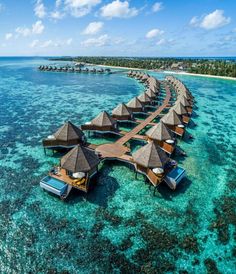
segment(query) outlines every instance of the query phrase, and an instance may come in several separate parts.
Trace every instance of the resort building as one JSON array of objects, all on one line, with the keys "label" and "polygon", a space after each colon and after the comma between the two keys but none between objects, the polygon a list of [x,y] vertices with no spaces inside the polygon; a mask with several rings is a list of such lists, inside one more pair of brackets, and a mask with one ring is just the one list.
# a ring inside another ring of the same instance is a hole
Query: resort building
[{"label": "resort building", "polygon": [[152,141],[157,144],[166,152],[171,155],[173,152],[175,148],[175,141],[173,135],[173,134],[169,128],[161,121],[159,123],[151,128],[146,132],[146,136],[148,137],[148,141]]},{"label": "resort building", "polygon": [[135,97],[129,101],[126,105],[130,111],[131,110],[133,112],[143,112],[144,110],[144,106],[137,97]]},{"label": "resort building", "polygon": [[79,144],[84,144],[86,140],[85,136],[82,130],[73,124],[69,121],[68,121],[53,134],[48,136],[47,138],[42,141],[43,143],[44,148],[58,149],[61,148],[71,148]]},{"label": "resort building", "polygon": [[131,110],[123,103],[122,103],[117,106],[117,107],[112,110],[112,118],[119,120],[123,120],[125,121],[129,120],[133,120],[133,115]]},{"label": "resort building", "polygon": [[85,147],[78,145],[71,150],[62,158],[60,162],[60,166],[54,168],[49,174],[49,176],[45,177],[40,183],[41,187],[50,192],[54,193],[62,198],[66,198],[72,188],[76,188],[84,192],[87,192],[89,188],[89,184],[91,177],[97,173],[100,161],[98,157],[95,152]]},{"label": "resort building", "polygon": [[95,118],[90,122],[88,122],[84,125],[81,126],[82,130],[96,131],[111,132],[115,132],[118,130],[117,126],[117,122],[105,111],[103,111]]}]

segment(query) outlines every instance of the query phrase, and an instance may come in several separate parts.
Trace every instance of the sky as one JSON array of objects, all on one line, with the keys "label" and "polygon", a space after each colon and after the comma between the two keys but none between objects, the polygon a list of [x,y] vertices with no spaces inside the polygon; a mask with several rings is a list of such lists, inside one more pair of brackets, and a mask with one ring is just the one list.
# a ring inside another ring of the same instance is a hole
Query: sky
[{"label": "sky", "polygon": [[236,56],[236,0],[165,0],[161,1],[145,0],[0,0],[0,56],[112,56],[149,56],[154,57],[177,56]]}]

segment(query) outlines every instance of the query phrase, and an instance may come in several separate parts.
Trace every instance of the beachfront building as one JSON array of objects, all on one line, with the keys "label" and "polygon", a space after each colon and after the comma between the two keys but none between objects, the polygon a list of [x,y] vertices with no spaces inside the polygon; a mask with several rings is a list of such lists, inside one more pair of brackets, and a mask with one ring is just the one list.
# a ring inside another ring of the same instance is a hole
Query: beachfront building
[{"label": "beachfront building", "polygon": [[42,141],[44,148],[53,149],[55,150],[60,149],[66,149],[71,148],[79,144],[83,144],[87,141],[86,140],[85,136],[82,130],[69,121],[62,126],[54,133],[46,138]]}]

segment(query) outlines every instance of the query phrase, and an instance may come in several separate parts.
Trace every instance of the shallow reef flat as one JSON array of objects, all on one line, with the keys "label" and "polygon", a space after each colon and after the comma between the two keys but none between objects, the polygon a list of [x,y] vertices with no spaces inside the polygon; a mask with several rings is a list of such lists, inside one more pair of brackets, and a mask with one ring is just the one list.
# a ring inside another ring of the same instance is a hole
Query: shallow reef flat
[{"label": "shallow reef flat", "polygon": [[[186,169],[187,177],[174,193],[163,184],[155,197],[140,174],[136,180],[134,173],[128,166],[114,162],[110,162],[101,166],[98,176],[94,180],[94,188],[86,195],[74,190],[65,203],[41,190],[38,183],[52,166],[58,162],[61,155],[44,155],[41,143],[42,138],[53,132],[67,119],[78,125],[89,121],[102,110],[111,111],[119,102],[126,102],[142,92],[142,86],[123,74],[93,75],[38,72],[36,66],[49,61],[41,59],[28,59],[6,58],[0,60],[0,217],[0,273],[7,273],[146,273],[235,273],[236,203],[235,187],[236,181],[236,118],[235,114],[236,82],[217,79],[178,75],[179,79],[183,80],[196,98],[197,106],[193,120],[198,126],[188,128],[188,132],[195,137],[191,142],[180,141],[179,146],[188,154],[186,158],[177,158],[178,164]],[[163,79],[166,75],[153,73],[158,78]]]}]

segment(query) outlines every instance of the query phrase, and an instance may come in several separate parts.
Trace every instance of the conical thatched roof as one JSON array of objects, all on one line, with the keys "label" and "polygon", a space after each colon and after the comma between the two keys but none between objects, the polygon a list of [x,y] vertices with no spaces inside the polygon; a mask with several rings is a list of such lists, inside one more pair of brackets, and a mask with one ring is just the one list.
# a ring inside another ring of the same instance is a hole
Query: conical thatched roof
[{"label": "conical thatched roof", "polygon": [[143,106],[143,105],[137,97],[132,98],[127,104],[126,103],[127,107],[132,108],[142,108]]},{"label": "conical thatched roof", "polygon": [[55,139],[57,140],[64,141],[68,141],[77,139],[81,139],[84,135],[84,134],[81,129],[77,127],[69,121],[68,121],[60,128],[58,130],[54,135]]},{"label": "conical thatched roof", "polygon": [[113,109],[112,113],[113,115],[122,116],[128,116],[132,115],[132,113],[124,103],[119,104],[115,109]]},{"label": "conical thatched roof", "polygon": [[61,160],[61,167],[65,169],[74,173],[79,172],[87,172],[99,164],[99,159],[95,152],[89,149],[82,146],[78,145],[68,152]]},{"label": "conical thatched roof", "polygon": [[155,92],[151,89],[148,89],[145,93],[151,98],[155,98],[156,96]]},{"label": "conical thatched roof", "polygon": [[191,93],[187,92],[187,90],[182,90],[184,91],[180,91],[180,95],[182,95],[186,97],[188,101],[189,100],[192,100],[193,98]]},{"label": "conical thatched roof", "polygon": [[154,168],[159,167],[163,168],[166,163],[169,159],[163,150],[157,145],[153,142],[151,142],[149,143],[138,150],[137,150],[133,155],[134,162],[142,166],[149,168]]},{"label": "conical thatched roof", "polygon": [[172,125],[174,126],[182,124],[182,122],[179,116],[175,111],[176,110],[170,109],[168,113],[162,117],[161,121],[166,124],[168,125]]},{"label": "conical thatched roof", "polygon": [[179,97],[177,101],[183,103],[181,104],[185,107],[189,107],[192,105],[190,103],[184,95],[183,95]]},{"label": "conical thatched roof", "polygon": [[138,97],[139,100],[144,103],[150,103],[152,101],[150,97],[144,92],[145,93],[143,93],[140,95]]},{"label": "conical thatched roof", "polygon": [[91,124],[97,126],[101,127],[108,126],[114,126],[116,123],[116,121],[112,119],[112,117],[105,111],[102,112],[95,118],[91,121]]},{"label": "conical thatched roof", "polygon": [[143,82],[144,81],[148,80],[148,75],[144,74],[142,77]]},{"label": "conical thatched roof", "polygon": [[174,109],[175,111],[178,115],[183,115],[188,113],[186,109],[180,101],[175,102],[177,103],[172,107],[173,111]]},{"label": "conical thatched roof", "polygon": [[157,125],[149,129],[146,133],[146,135],[150,138],[154,140],[161,141],[163,141],[168,140],[173,138],[173,134],[172,133],[166,125],[161,121],[157,124]]}]

